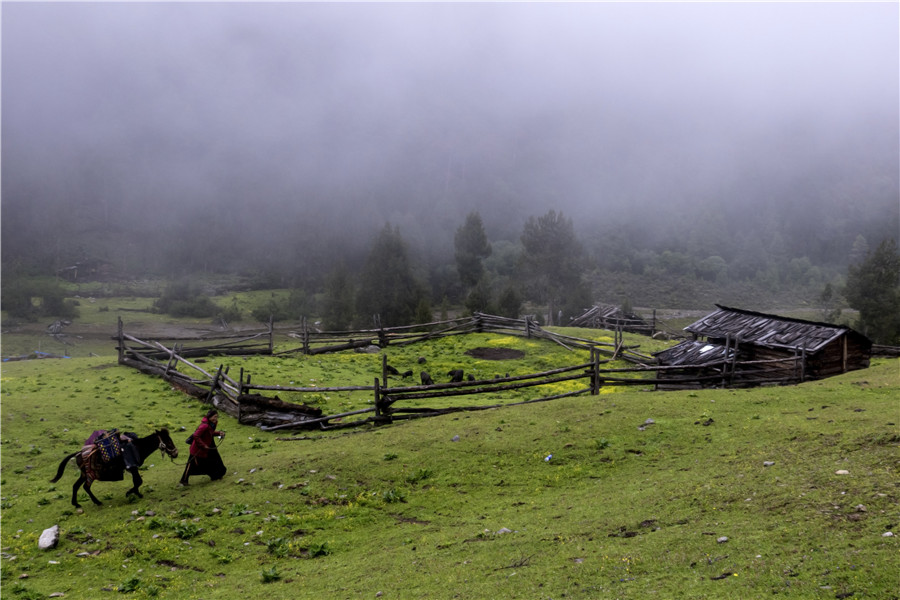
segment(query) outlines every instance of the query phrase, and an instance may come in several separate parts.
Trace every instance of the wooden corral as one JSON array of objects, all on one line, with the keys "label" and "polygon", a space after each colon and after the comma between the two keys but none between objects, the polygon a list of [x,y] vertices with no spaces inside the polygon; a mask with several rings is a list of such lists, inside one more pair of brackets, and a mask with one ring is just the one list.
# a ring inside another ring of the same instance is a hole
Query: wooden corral
[{"label": "wooden corral", "polygon": [[[443,414],[450,412],[496,408],[498,404],[427,408],[402,406],[409,401],[443,397],[454,397],[519,390],[528,387],[545,386],[572,380],[586,380],[585,388],[525,401],[535,402],[582,394],[598,394],[603,384],[621,380],[607,376],[599,366],[618,358],[641,366],[652,362],[652,357],[643,355],[617,338],[614,344],[577,338],[545,331],[529,318],[519,320],[477,313],[470,318],[413,326],[426,331],[412,331],[410,327],[387,328],[353,333],[356,337],[379,350],[389,345],[402,345],[436,337],[458,335],[470,332],[489,332],[550,340],[571,350],[577,349],[590,351],[590,360],[548,371],[511,377],[431,384],[390,386],[387,360],[384,354],[380,378],[373,372],[373,385],[326,387],[303,387],[252,382],[250,374],[241,369],[237,379],[232,378],[227,367],[221,364],[214,374],[205,370],[187,357],[231,355],[238,353],[272,355],[273,326],[271,320],[267,331],[249,334],[222,343],[208,336],[196,339],[200,346],[186,347],[182,344],[167,346],[157,339],[143,340],[125,333],[123,322],[119,321],[118,341],[119,363],[165,379],[176,389],[215,406],[244,424],[257,426],[267,430],[313,427],[330,429]],[[362,392],[373,398],[372,406],[340,414],[323,415],[320,409],[261,395],[257,392],[297,393]],[[318,331],[315,340],[320,346],[311,347],[312,336],[302,336],[303,347],[277,353],[283,355],[293,352],[309,354],[355,348],[356,344],[348,344],[345,333],[337,333],[331,338]],[[624,379],[625,384],[647,384],[643,379]],[[375,413],[354,421],[344,421],[344,417]],[[643,370],[639,369],[616,369],[614,373]],[[601,361],[601,354],[610,357]]]},{"label": "wooden corral", "polygon": [[[872,350],[872,342],[865,336],[846,326],[814,322],[716,305],[719,309],[685,328],[693,339],[655,355],[661,366],[678,366],[708,372],[718,370],[720,382],[730,386],[748,386],[769,383],[795,383],[813,379],[820,379],[854,370],[868,368]],[[700,380],[697,385],[705,386],[704,381],[717,386],[716,379]],[[677,371],[660,372],[660,379]]]}]

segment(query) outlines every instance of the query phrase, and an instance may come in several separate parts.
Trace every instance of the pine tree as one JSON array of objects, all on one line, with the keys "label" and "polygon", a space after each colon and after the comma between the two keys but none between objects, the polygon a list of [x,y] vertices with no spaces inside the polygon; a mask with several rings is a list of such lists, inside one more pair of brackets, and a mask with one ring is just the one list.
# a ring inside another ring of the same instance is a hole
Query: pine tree
[{"label": "pine tree", "polygon": [[584,254],[583,249],[574,232],[572,220],[564,217],[563,213],[552,210],[540,218],[531,217],[526,221],[521,239],[523,250],[521,261],[521,268],[527,282],[530,295],[536,301],[549,304],[549,312],[552,321],[557,319],[556,311],[561,307],[566,297],[581,286],[581,272]]},{"label": "pine tree", "polygon": [[457,229],[454,240],[455,246],[455,256],[459,277],[464,286],[468,289],[472,288],[478,284],[484,274],[483,259],[491,255],[492,249],[485,232],[480,214],[476,212],[472,212],[467,216],[464,224]]},{"label": "pine tree", "polygon": [[357,295],[357,317],[361,322],[371,324],[370,318],[374,315],[379,315],[383,326],[396,326],[410,324],[414,319],[419,302],[425,294],[413,276],[405,243],[398,229],[387,223],[376,237],[364,266]]},{"label": "pine tree", "polygon": [[850,306],[859,311],[858,329],[877,343],[892,345],[900,344],[900,256],[895,240],[884,240],[874,252],[870,251],[859,265],[851,264],[848,268],[848,274],[845,295]]}]

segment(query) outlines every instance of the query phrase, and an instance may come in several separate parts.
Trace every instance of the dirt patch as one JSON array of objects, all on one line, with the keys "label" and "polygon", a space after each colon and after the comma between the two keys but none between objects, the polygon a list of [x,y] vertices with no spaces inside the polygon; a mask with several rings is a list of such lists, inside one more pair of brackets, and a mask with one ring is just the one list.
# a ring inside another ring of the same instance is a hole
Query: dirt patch
[{"label": "dirt patch", "polygon": [[472,349],[466,351],[465,354],[479,359],[490,360],[509,360],[522,358],[526,355],[523,351],[509,348],[494,348],[480,347]]}]

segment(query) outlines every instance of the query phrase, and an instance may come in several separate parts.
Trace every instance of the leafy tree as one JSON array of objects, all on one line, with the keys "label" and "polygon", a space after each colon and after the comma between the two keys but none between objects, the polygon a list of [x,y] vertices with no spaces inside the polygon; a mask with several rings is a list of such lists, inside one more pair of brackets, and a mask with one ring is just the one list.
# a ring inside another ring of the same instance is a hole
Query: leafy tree
[{"label": "leafy tree", "polygon": [[260,322],[267,323],[270,317],[275,321],[281,321],[298,320],[312,311],[312,301],[304,289],[295,288],[290,290],[286,299],[283,295],[271,292],[268,300],[257,305],[251,312],[253,318]]},{"label": "leafy tree", "polygon": [[498,302],[498,308],[500,316],[511,318],[519,318],[522,308],[522,301],[521,297],[515,289],[511,286],[507,286],[501,293]]},{"label": "leafy tree", "polygon": [[866,257],[870,250],[867,239],[862,235],[860,234],[855,237],[850,253],[850,264],[857,264],[863,261]]},{"label": "leafy tree", "polygon": [[882,241],[874,252],[868,252],[864,260],[858,265],[851,264],[848,268],[845,296],[850,306],[859,311],[858,328],[875,342],[892,345],[900,344],[900,258],[896,241],[891,239]]},{"label": "leafy tree", "polygon": [[187,317],[202,318],[215,316],[221,309],[204,293],[199,285],[186,278],[172,282],[168,285],[159,299],[154,302],[155,309],[163,313],[178,317]]},{"label": "leafy tree", "polygon": [[479,312],[490,314],[496,312],[491,301],[491,296],[490,287],[486,279],[482,278],[470,291],[465,301],[465,305],[468,312],[472,314]]},{"label": "leafy tree", "polygon": [[372,324],[367,320],[374,314],[380,315],[382,325],[388,326],[408,325],[414,318],[419,301],[425,294],[413,276],[405,245],[398,228],[387,224],[376,236],[362,272],[356,302],[358,319],[365,323]]},{"label": "leafy tree", "polygon": [[14,276],[5,280],[0,292],[2,292],[2,309],[8,312],[10,316],[27,320],[32,322],[47,317],[56,317],[66,319],[75,319],[78,315],[77,302],[65,298],[65,289],[55,282],[43,279],[18,277]]},{"label": "leafy tree", "polygon": [[464,224],[457,229],[454,240],[457,269],[460,279],[466,288],[472,288],[480,281],[484,273],[483,259],[491,255],[492,249],[484,230],[480,214],[476,211],[468,214]]},{"label": "leafy tree", "polygon": [[546,215],[537,218],[531,217],[526,221],[521,238],[523,249],[520,265],[528,286],[529,295],[536,301],[549,304],[549,313],[552,319],[556,318],[555,312],[562,304],[564,299],[581,284],[581,275],[584,258],[584,251],[574,232],[573,222],[554,210],[550,210]]},{"label": "leafy tree", "polygon": [[829,323],[837,323],[842,311],[837,301],[837,295],[831,282],[826,284],[818,298],[818,302],[822,313],[822,321]]},{"label": "leafy tree", "polygon": [[449,302],[446,296],[444,296],[441,303],[440,308],[440,321],[447,321],[449,318]]},{"label": "leafy tree", "polygon": [[345,265],[339,264],[327,279],[324,297],[324,319],[326,329],[336,331],[347,329],[354,319],[354,286]]},{"label": "leafy tree", "polygon": [[701,260],[697,264],[697,272],[700,277],[709,281],[724,281],[728,266],[725,260],[721,257],[717,255],[713,255]]},{"label": "leafy tree", "polygon": [[414,318],[416,323],[431,323],[433,320],[433,315],[430,300],[426,295],[422,294],[419,298],[416,308],[416,312]]}]

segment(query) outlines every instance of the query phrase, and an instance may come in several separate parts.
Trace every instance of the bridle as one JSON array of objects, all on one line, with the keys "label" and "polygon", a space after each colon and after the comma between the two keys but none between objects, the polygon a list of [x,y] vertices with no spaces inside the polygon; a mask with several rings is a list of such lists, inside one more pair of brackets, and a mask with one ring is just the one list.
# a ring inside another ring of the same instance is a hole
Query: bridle
[{"label": "bridle", "polygon": [[170,447],[165,444],[165,442],[159,432],[156,432],[157,437],[159,444],[159,449],[164,458],[167,455],[174,463],[174,459],[178,456],[178,451],[174,444]]}]

